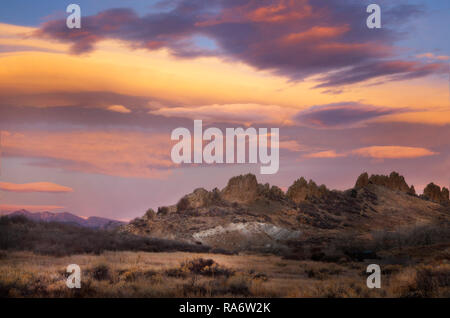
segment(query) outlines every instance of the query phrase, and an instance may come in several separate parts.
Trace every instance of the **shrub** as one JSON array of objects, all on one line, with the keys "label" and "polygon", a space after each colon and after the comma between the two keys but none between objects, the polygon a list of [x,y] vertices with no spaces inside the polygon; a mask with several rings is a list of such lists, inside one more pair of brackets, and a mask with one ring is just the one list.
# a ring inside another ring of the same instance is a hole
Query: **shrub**
[{"label": "shrub", "polygon": [[213,277],[211,276],[219,277],[217,276],[231,277],[234,273],[233,271],[217,264],[214,260],[210,259],[196,258],[191,260],[187,260],[181,263],[179,267],[166,270],[165,274],[170,277],[186,278],[190,275],[199,275]]},{"label": "shrub", "polygon": [[110,275],[110,271],[108,265],[104,264],[98,264],[91,270],[91,274],[94,279],[100,281],[109,279]]},{"label": "shrub", "polygon": [[444,297],[450,297],[450,265],[442,265],[437,267],[427,266],[423,266],[414,271],[406,282],[394,283],[393,286],[394,291],[399,297],[414,298]]},{"label": "shrub", "polygon": [[186,261],[181,264],[181,268],[185,268],[189,272],[193,274],[208,276],[223,276],[230,277],[234,272],[230,270],[221,266],[211,259],[196,258],[191,260]]},{"label": "shrub", "polygon": [[250,294],[250,289],[251,281],[246,277],[241,275],[230,279],[227,284],[228,288],[228,292],[232,294],[233,295],[245,296],[249,296]]}]

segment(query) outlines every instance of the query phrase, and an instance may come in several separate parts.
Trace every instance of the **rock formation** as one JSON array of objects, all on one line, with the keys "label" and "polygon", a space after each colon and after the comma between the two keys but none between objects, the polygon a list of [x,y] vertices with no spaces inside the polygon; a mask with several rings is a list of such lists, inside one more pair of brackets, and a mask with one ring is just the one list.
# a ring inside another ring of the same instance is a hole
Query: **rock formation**
[{"label": "rock formation", "polygon": [[367,172],[365,172],[359,176],[354,187],[355,189],[359,189],[363,188],[369,184],[369,177]]},{"label": "rock formation", "polygon": [[441,191],[441,187],[433,183],[430,183],[425,187],[423,195],[423,198],[432,201],[443,204],[448,203],[449,203],[449,191],[447,188],[443,187]]},{"label": "rock formation", "polygon": [[258,196],[258,183],[255,175],[251,174],[247,174],[234,177],[229,180],[227,185],[221,192],[221,197],[227,201],[231,202],[242,203],[247,203],[255,201]]},{"label": "rock formation", "polygon": [[396,172],[392,172],[389,176],[383,175],[371,175],[369,179],[367,171],[359,176],[357,180],[354,189],[361,189],[369,184],[373,184],[385,187],[395,191],[398,191],[413,195],[417,194],[416,193],[414,187],[414,186],[409,187],[405,180],[403,176],[400,175]]},{"label": "rock formation", "polygon": [[319,198],[324,196],[328,191],[325,185],[317,186],[315,182],[311,180],[308,183],[305,178],[301,177],[301,178],[295,181],[292,186],[290,186],[287,192],[287,197],[296,203],[299,203],[313,197]]},{"label": "rock formation", "polygon": [[270,187],[270,185],[266,183],[265,185],[259,185],[258,192],[259,195],[273,201],[281,201],[286,199],[286,195],[284,194],[283,190],[276,186],[274,186]]},{"label": "rock formation", "polygon": [[183,197],[177,204],[177,212],[192,209],[196,209],[200,208],[207,207],[220,200],[219,190],[215,189],[210,192],[202,188],[197,188],[194,192]]},{"label": "rock formation", "polygon": [[441,197],[444,201],[445,202],[449,202],[450,200],[450,196],[449,189],[448,189],[444,187],[442,188]]},{"label": "rock formation", "polygon": [[[249,174],[231,178],[223,190],[215,189],[211,191],[199,188],[181,198],[176,205],[160,207],[157,213],[150,209],[144,215],[121,227],[120,231],[159,238],[172,239],[211,246],[229,251],[264,251],[289,249],[293,246],[291,240],[305,239],[309,240],[316,235],[322,236],[317,242],[323,242],[323,237],[331,238],[334,233],[350,233],[379,230],[391,230],[404,226],[449,221],[450,217],[449,191],[434,184],[428,185],[423,196],[405,195],[415,193],[413,186],[409,187],[404,178],[394,171],[388,176],[362,174],[357,180],[354,188],[345,191],[329,190],[323,185],[319,186],[312,180],[308,181],[303,177],[295,181],[285,194],[279,187],[258,183],[255,175]],[[441,204],[432,203],[426,200],[432,200]]]},{"label": "rock formation", "polygon": [[153,209],[148,209],[142,218],[143,219],[146,221],[150,221],[156,218],[157,214],[156,213]]}]

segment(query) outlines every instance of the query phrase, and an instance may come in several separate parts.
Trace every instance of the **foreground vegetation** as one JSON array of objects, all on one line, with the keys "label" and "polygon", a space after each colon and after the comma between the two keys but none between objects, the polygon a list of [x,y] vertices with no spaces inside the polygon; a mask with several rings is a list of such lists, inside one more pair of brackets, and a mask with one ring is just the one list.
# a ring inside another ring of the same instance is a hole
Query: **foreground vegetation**
[{"label": "foreground vegetation", "polygon": [[[172,253],[120,252],[106,252],[99,256],[91,255],[78,255],[59,257],[37,255],[30,252],[2,252],[0,264],[0,297],[7,297],[450,297],[450,264],[437,260],[427,264],[416,266],[395,264],[382,266],[382,289],[367,289],[366,284],[366,264],[352,262],[340,263],[288,260],[272,255],[239,255],[197,254],[178,252]],[[65,271],[67,264],[77,263],[82,269],[81,289],[68,289],[65,284],[67,275]],[[443,251],[448,254],[450,250],[447,246]]]},{"label": "foreground vegetation", "polygon": [[[369,233],[360,239],[353,236],[337,236],[332,240],[318,239],[314,242],[293,242],[289,253],[272,254],[218,254],[206,247],[165,240],[152,239],[112,232],[90,230],[61,224],[31,222],[23,218],[0,218],[0,297],[450,297],[450,232],[447,224],[421,226],[389,232]],[[70,289],[66,287],[66,267],[70,264],[77,264],[82,268],[81,289]],[[370,289],[366,287],[367,265],[372,263],[379,264],[382,270],[381,289]]]}]

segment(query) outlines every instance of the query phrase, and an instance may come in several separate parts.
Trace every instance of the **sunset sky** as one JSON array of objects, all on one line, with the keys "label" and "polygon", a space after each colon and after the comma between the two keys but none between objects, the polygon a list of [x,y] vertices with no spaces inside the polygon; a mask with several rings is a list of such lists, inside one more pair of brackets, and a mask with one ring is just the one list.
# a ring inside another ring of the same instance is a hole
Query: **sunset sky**
[{"label": "sunset sky", "polygon": [[[285,0],[104,0],[50,1],[13,0],[0,3],[0,123],[1,137],[0,212],[25,208],[31,211],[66,211],[82,216],[100,216],[124,220],[140,216],[149,208],[172,204],[197,187],[222,188],[231,176],[254,172],[260,182],[268,182],[287,189],[300,175],[335,189],[350,189],[361,172],[386,174],[396,170],[420,192],[431,181],[447,188],[450,184],[450,45],[449,37],[450,2],[446,0],[427,1]],[[280,169],[276,175],[259,175],[259,165],[175,165],[171,159],[171,131],[179,126],[193,130],[193,119],[202,119],[205,127],[253,127],[280,128]],[[66,28],[66,6],[71,3],[80,4],[82,12],[82,29]],[[376,2],[382,7],[382,29],[367,29],[366,6]]]}]

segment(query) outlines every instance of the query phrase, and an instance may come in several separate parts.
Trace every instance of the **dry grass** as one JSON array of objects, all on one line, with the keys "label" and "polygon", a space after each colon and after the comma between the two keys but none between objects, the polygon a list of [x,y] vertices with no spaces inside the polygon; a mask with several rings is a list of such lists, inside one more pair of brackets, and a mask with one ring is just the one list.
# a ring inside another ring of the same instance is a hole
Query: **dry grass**
[{"label": "dry grass", "polygon": [[[307,261],[286,260],[274,255],[227,255],[182,253],[106,252],[99,256],[82,254],[63,257],[56,257],[39,255],[29,252],[2,252],[0,263],[0,297],[7,297],[450,297],[450,265],[442,260],[415,268],[410,266],[390,265],[383,267],[382,288],[376,291],[366,288],[366,279],[365,268],[367,264],[354,262],[341,264]],[[68,264],[78,264],[82,270],[82,289],[67,289],[65,282],[67,275],[65,269]]]},{"label": "dry grass", "polygon": [[[364,241],[350,237],[339,237],[329,244],[321,240],[318,246],[299,244],[298,253],[289,259],[274,255],[250,254],[231,255],[191,252],[206,248],[171,241],[142,238],[131,236],[120,236],[116,233],[92,231],[58,224],[31,223],[22,219],[7,220],[0,217],[0,297],[450,297],[450,232],[448,226],[428,226],[390,232],[377,232]],[[366,285],[366,268],[368,264],[365,260],[382,265],[382,289],[369,289]],[[82,270],[82,289],[66,288],[66,267],[70,264],[78,264]]]}]

